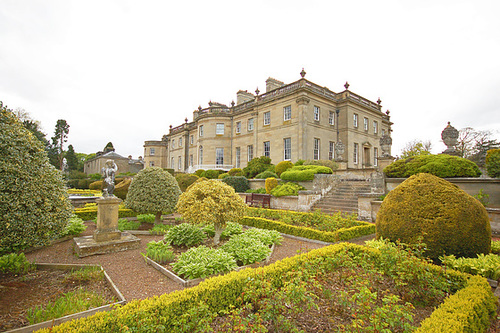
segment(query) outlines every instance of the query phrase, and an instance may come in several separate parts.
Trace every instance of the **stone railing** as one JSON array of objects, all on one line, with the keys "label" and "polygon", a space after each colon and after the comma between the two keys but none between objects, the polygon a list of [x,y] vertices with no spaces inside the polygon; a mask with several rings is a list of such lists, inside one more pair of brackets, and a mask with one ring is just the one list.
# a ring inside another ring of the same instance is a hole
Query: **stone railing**
[{"label": "stone railing", "polygon": [[228,171],[232,169],[233,167],[233,165],[221,165],[206,164],[202,165],[198,165],[190,166],[187,170],[186,168],[186,172],[191,173],[193,173],[200,169],[203,170],[221,170]]}]

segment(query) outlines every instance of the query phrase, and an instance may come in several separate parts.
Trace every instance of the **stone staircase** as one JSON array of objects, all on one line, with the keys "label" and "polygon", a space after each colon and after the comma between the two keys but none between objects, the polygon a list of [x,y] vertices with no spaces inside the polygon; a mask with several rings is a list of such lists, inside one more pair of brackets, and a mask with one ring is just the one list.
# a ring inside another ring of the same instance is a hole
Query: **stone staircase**
[{"label": "stone staircase", "polygon": [[319,200],[311,207],[311,211],[318,209],[327,214],[335,213],[340,211],[349,214],[358,213],[358,195],[362,193],[371,193],[371,187],[369,181],[356,179],[354,180],[344,180],[338,183],[338,185],[331,190]]}]

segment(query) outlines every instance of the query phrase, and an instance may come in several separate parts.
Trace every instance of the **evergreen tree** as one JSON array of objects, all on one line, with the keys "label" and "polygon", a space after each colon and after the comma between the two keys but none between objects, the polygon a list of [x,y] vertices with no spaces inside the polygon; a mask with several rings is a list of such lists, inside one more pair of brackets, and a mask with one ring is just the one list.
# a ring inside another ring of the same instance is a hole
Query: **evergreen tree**
[{"label": "evergreen tree", "polygon": [[67,163],[68,167],[68,171],[70,171],[74,170],[78,171],[79,163],[78,158],[76,154],[72,145],[70,144],[66,153],[65,152],[65,156]]},{"label": "evergreen tree", "polygon": [[[69,131],[69,126],[65,120],[59,119],[56,124],[54,134],[52,138],[52,151],[51,153],[57,156],[57,163],[55,166],[61,170],[62,170],[62,167],[64,155],[64,150],[63,148],[64,144],[67,140],[68,135]],[[52,159],[51,163],[55,162]]]}]

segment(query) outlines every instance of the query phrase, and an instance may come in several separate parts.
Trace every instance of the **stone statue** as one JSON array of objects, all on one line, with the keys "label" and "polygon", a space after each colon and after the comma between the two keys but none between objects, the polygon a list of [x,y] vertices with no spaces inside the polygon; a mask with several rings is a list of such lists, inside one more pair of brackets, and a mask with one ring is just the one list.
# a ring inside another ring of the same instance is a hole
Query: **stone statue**
[{"label": "stone statue", "polygon": [[114,184],[115,180],[115,174],[118,168],[113,160],[107,160],[104,168],[102,168],[101,173],[103,177],[104,186],[103,193],[103,197],[107,197],[111,196],[114,197],[113,193],[115,186]]}]

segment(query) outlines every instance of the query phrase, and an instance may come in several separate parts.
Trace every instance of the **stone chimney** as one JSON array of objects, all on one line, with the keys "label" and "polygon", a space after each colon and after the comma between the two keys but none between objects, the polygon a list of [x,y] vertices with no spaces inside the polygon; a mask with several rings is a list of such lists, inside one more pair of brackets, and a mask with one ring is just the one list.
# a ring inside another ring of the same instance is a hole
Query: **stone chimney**
[{"label": "stone chimney", "polygon": [[284,82],[282,82],[273,78],[269,77],[266,81],[266,92],[268,92],[270,91],[278,88],[284,86]]},{"label": "stone chimney", "polygon": [[255,98],[255,96],[251,93],[249,93],[246,89],[245,91],[241,90],[240,89],[237,93],[237,105],[250,101],[254,100]]}]

